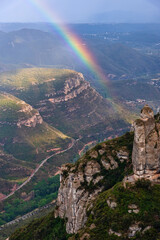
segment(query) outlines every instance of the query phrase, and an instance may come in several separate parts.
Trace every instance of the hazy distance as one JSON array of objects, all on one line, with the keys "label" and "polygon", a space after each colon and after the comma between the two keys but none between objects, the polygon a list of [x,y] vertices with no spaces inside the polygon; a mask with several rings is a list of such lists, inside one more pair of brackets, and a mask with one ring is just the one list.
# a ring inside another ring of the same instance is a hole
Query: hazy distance
[{"label": "hazy distance", "polygon": [[0,22],[43,22],[47,21],[48,23],[48,18],[46,16],[46,11],[40,10],[38,6],[39,4],[44,3],[48,9],[52,9],[53,13],[56,13],[63,21],[71,23],[87,22],[91,23],[95,22],[100,23],[104,22],[109,23],[125,23],[123,22],[136,23],[160,22],[160,4],[159,0],[95,0],[82,0],[80,1],[70,0],[10,0],[1,0]]}]

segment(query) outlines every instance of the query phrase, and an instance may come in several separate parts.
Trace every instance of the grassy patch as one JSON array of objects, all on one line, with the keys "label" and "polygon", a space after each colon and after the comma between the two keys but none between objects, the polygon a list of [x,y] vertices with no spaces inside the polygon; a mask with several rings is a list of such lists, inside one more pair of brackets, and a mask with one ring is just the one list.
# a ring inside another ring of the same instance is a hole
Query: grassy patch
[{"label": "grassy patch", "polygon": [[[83,234],[85,232],[89,233],[92,240],[99,239],[97,240],[104,239],[108,240],[112,239],[127,240],[128,236],[129,227],[135,223],[139,223],[141,230],[136,236],[130,239],[142,240],[149,239],[147,240],[159,239],[160,209],[160,186],[158,185],[151,186],[148,181],[139,181],[135,186],[131,186],[125,189],[121,183],[117,184],[111,189],[100,194],[94,203],[94,207],[88,212],[88,220],[85,229],[81,231],[77,239],[79,239]],[[115,209],[111,209],[108,205],[106,200],[111,199],[117,203],[117,207]],[[130,213],[127,211],[131,208],[128,207],[133,204],[134,204],[138,207],[139,211],[138,213]],[[123,235],[119,237],[113,234],[112,237],[109,233],[110,229]],[[148,226],[151,228],[145,233],[142,232]],[[90,229],[90,226],[94,223],[95,227],[94,229]]]},{"label": "grassy patch", "polygon": [[55,219],[54,217],[54,213],[52,211],[48,216],[35,220],[27,226],[22,228],[22,229],[16,231],[10,238],[10,240],[38,240],[36,239],[43,240],[67,240],[69,236],[66,232],[65,227],[65,221],[59,218]]}]

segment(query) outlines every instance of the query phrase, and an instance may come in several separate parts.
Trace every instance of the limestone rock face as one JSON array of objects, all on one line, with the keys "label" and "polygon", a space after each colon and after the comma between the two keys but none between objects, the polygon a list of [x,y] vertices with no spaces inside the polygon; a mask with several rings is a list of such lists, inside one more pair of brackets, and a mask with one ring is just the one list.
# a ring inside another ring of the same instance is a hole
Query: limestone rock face
[{"label": "limestone rock face", "polygon": [[160,123],[154,118],[154,114],[151,108],[147,105],[142,109],[141,114],[141,118],[135,121],[133,125],[134,129],[134,140],[132,156],[132,160],[134,173],[134,177],[137,179],[138,178],[146,178],[150,180],[157,180],[159,176],[160,164]]},{"label": "limestone rock face", "polygon": [[67,78],[65,82],[63,92],[62,90],[55,94],[54,98],[49,98],[49,101],[54,104],[65,102],[67,102],[72,99],[77,98],[78,94],[79,95],[86,90],[89,90],[87,89],[91,88],[89,83],[84,80],[83,74],[79,73],[77,73],[77,75],[72,78]]},{"label": "limestone rock face", "polygon": [[[58,195],[57,201],[57,205],[58,209],[55,213],[56,218],[57,217],[66,218],[68,219],[66,226],[66,231],[69,233],[77,233],[79,229],[83,227],[87,219],[86,212],[87,207],[91,201],[92,200],[98,195],[98,193],[102,191],[102,188],[96,189],[91,193],[88,190],[87,192],[83,186],[84,182],[90,183],[91,181],[96,182],[101,180],[100,176],[94,179],[93,178],[94,175],[100,173],[100,165],[95,161],[93,160],[88,162],[84,168],[81,164],[76,172],[74,168],[69,170],[65,164],[62,168],[61,183]],[[69,173],[67,177],[64,175],[69,172]]]},{"label": "limestone rock face", "polygon": [[18,128],[21,128],[23,126],[30,127],[34,127],[38,124],[42,124],[43,122],[43,120],[39,113],[40,112],[36,112],[33,116],[29,118],[24,120],[20,119],[17,123]]},{"label": "limestone rock face", "polygon": [[[124,139],[128,140],[132,145],[133,139],[133,134],[129,133],[120,138],[102,143],[97,145],[92,149],[91,149],[82,157],[74,164],[66,164],[61,167],[60,180],[60,186],[57,200],[55,213],[55,217],[59,217],[66,220],[66,229],[67,233],[76,233],[83,228],[87,220],[87,211],[92,211],[94,200],[98,195],[100,193],[114,184],[115,183],[111,183],[110,172],[113,178],[113,182],[119,179],[123,180],[123,173],[121,176],[117,176],[119,166],[123,169],[122,171],[124,174],[126,166],[131,166],[131,162],[130,153],[131,155],[130,144],[126,147]],[[119,205],[114,198],[109,198],[107,202],[108,206],[112,209],[114,209]],[[95,228],[94,224],[92,227]]]}]

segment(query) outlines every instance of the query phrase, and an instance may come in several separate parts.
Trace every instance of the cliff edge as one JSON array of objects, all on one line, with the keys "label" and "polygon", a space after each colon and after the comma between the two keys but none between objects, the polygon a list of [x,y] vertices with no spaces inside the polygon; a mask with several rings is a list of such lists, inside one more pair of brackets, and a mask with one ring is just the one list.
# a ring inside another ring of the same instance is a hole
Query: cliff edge
[{"label": "cliff edge", "polygon": [[87,220],[87,210],[92,201],[97,197],[99,193],[114,186],[118,181],[122,181],[126,173],[130,171],[131,167],[131,157],[133,138],[133,133],[128,133],[123,136],[119,138],[99,144],[85,154],[75,165],[69,164],[62,166],[61,171],[60,187],[57,200],[57,207],[55,213],[55,217],[59,217],[65,219],[67,219],[66,228],[67,233],[77,233],[85,224]]},{"label": "cliff edge", "polygon": [[[80,159],[74,164],[67,164],[62,166],[61,172],[60,187],[58,195],[56,209],[51,215],[53,219],[49,220],[45,217],[34,222],[22,229],[18,230],[11,236],[10,240],[21,240],[29,228],[28,235],[24,240],[30,240],[33,234],[39,237],[34,239],[49,239],[48,236],[54,236],[55,230],[57,239],[62,239],[60,235],[61,231],[57,231],[57,225],[63,224],[59,228],[63,230],[63,239],[67,240],[99,240],[103,239],[110,240],[112,239],[117,240],[156,240],[160,239],[160,187],[159,183],[160,141],[159,137],[160,129],[160,114],[155,115],[150,107],[147,105],[142,109],[140,118],[133,123],[134,132],[126,133],[124,136],[108,141],[99,144],[89,151]],[[41,227],[40,223],[44,223],[44,228]],[[51,225],[52,229],[48,230]],[[131,181],[127,183],[127,179]]]}]

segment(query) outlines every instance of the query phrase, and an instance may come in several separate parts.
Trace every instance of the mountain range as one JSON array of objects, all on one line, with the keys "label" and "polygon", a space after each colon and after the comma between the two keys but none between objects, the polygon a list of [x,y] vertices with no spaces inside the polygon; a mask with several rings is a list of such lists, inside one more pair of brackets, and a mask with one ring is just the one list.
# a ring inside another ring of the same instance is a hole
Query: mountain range
[{"label": "mountain range", "polygon": [[[18,184],[23,183],[35,170],[38,164],[47,157],[57,152],[60,152],[70,147],[74,138],[79,145],[80,151],[87,142],[95,141],[119,134],[129,127],[128,118],[124,118],[117,112],[113,110],[112,102],[103,98],[91,87],[89,83],[85,81],[82,74],[69,70],[34,68],[26,68],[0,74],[0,103],[1,107],[0,114],[0,124],[1,130],[0,134],[1,154],[1,171],[3,171],[1,178],[2,183],[1,194],[5,195],[18,188]],[[65,157],[61,160],[57,161],[58,156],[54,158],[49,171],[48,165],[45,173],[39,175],[38,181],[45,175],[54,174],[58,165],[70,161],[74,158],[75,150],[70,155]]]},{"label": "mountain range", "polygon": [[[84,45],[93,53],[106,78],[107,82],[102,84],[100,79],[89,70],[80,60],[74,52],[47,24],[37,24],[41,30],[31,29],[23,29],[7,32],[0,31],[0,186],[0,226],[36,208],[42,207],[49,203],[56,198],[59,185],[59,173],[61,182],[55,211],[46,216],[35,221],[17,231],[11,236],[10,240],[41,239],[73,240],[98,239],[116,239],[125,240],[132,239],[151,240],[159,238],[159,185],[152,184],[147,180],[140,180],[133,185],[124,185],[124,180],[135,171],[132,160],[133,133],[129,132],[118,138],[122,134],[130,129],[130,125],[133,121],[142,105],[149,103],[155,110],[159,109],[159,91],[160,87],[159,32],[157,25],[151,26],[152,31],[145,33],[146,25],[132,25],[132,29],[129,25],[81,24],[73,26],[81,37]],[[149,123],[156,126],[144,143],[154,145],[154,151],[156,155],[159,150],[159,142],[155,142],[155,138],[159,138],[159,115],[154,116],[153,111],[149,108]],[[85,151],[96,143],[100,143],[87,152]],[[146,125],[139,120],[140,127]],[[148,173],[148,169],[144,169],[145,177]],[[10,233],[16,227],[11,225]],[[34,216],[35,212],[31,212],[29,216]],[[145,153],[150,152],[151,145]],[[146,162],[145,167],[151,166]],[[156,177],[160,173],[156,170]],[[3,237],[7,237],[5,230]],[[138,150],[135,155],[142,152]],[[19,28],[19,23],[14,27]],[[1,234],[4,227],[0,228]],[[150,216],[154,216],[154,222]],[[136,138],[142,140],[141,136]],[[54,202],[51,203],[53,209]],[[142,111],[146,111],[147,107]]]},{"label": "mountain range", "polygon": [[[129,132],[118,138],[103,142],[91,149],[81,158],[74,164],[67,164],[62,166],[61,171],[61,181],[57,200],[55,210],[46,216],[31,222],[27,225],[17,230],[11,235],[10,240],[48,239],[67,240],[94,240],[99,239],[114,240],[147,240],[158,240],[160,235],[160,205],[159,166],[159,149],[160,114],[155,115],[149,106],[147,104],[141,111],[141,117],[134,122],[134,132]],[[148,150],[142,153],[144,149]]]},{"label": "mountain range", "polygon": [[[77,57],[73,51],[67,47],[66,43],[58,36],[48,32],[44,32],[39,30],[29,29],[20,29],[22,30],[6,33],[1,32],[0,37],[0,53],[1,51],[0,62],[3,64],[8,64],[15,67],[41,66],[45,67],[50,66],[54,66],[64,68],[68,68],[72,69],[88,74],[88,71],[85,67]],[[118,77],[124,74],[129,75],[134,75],[138,74],[154,72],[158,72],[159,68],[159,59],[155,57],[146,55],[141,53],[134,49],[122,43],[110,43],[106,41],[99,39],[97,34],[97,39],[87,39],[86,35],[82,35],[83,41],[92,52],[106,74],[114,74]]]}]

